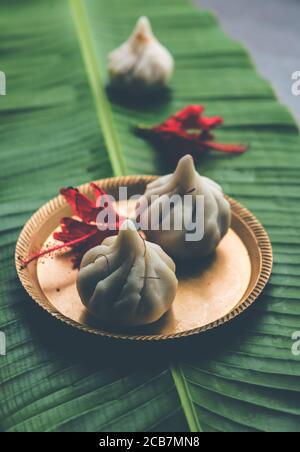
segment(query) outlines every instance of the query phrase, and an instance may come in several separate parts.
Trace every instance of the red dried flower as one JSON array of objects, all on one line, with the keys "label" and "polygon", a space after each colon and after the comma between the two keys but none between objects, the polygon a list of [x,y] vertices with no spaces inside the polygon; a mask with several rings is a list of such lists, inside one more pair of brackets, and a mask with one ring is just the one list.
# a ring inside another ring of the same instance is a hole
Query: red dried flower
[{"label": "red dried flower", "polygon": [[[116,235],[123,223],[125,219],[116,212],[107,193],[95,184],[90,185],[93,189],[95,197],[94,201],[91,200],[77,189],[72,187],[60,189],[60,192],[65,198],[72,209],[73,216],[79,217],[80,220],[70,217],[63,218],[60,223],[61,231],[53,233],[53,238],[58,241],[62,242],[62,244],[44,250],[21,262],[24,268],[33,261],[41,257],[64,248],[69,248],[74,250],[74,261],[75,267],[78,267],[84,254],[90,249],[102,243],[104,239],[112,235]],[[112,218],[116,220],[114,224],[109,224],[107,220],[102,226],[100,230],[97,224],[97,218],[99,214],[104,208],[108,219],[110,218],[109,212],[113,214]]]},{"label": "red dried flower", "polygon": [[197,105],[192,105],[185,108],[169,118],[161,124],[151,128],[143,127],[137,127],[136,130],[139,135],[160,144],[165,144],[170,151],[178,158],[186,154],[191,154],[195,157],[211,149],[216,151],[234,154],[242,154],[247,150],[247,146],[242,145],[222,144],[214,142],[215,136],[211,131],[225,122],[221,116],[211,117],[207,117],[203,115],[205,110],[203,106]]}]

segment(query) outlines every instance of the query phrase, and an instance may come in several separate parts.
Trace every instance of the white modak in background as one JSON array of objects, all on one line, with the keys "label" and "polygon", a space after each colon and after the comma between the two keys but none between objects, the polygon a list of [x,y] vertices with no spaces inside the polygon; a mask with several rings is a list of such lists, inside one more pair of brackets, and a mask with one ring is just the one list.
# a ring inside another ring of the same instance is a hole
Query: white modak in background
[{"label": "white modak in background", "polygon": [[170,53],[156,38],[153,33],[149,19],[146,17],[141,17],[138,22],[134,31],[128,40],[108,56],[108,69],[111,80],[113,84],[121,87],[139,89],[154,89],[163,87],[168,83],[173,73],[174,67],[174,59]]}]

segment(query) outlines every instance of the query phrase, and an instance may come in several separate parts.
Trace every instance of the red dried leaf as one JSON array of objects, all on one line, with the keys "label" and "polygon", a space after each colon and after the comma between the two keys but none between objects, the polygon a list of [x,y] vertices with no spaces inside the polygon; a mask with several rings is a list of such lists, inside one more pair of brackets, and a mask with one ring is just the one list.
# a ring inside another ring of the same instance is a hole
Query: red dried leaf
[{"label": "red dried leaf", "polygon": [[214,142],[210,142],[208,141],[204,143],[208,148],[221,152],[236,154],[243,154],[247,149],[247,147],[243,145],[225,144],[218,143]]},{"label": "red dried leaf", "polygon": [[60,226],[62,231],[53,233],[53,238],[64,243],[72,242],[70,241],[78,239],[95,232],[95,225],[86,223],[69,217],[66,217],[61,220]]},{"label": "red dried leaf", "polygon": [[221,116],[209,117],[203,116],[204,107],[200,105],[192,105],[185,108],[169,118],[161,124],[151,128],[139,127],[136,129],[139,135],[147,139],[166,145],[167,149],[171,151],[176,158],[186,154],[191,154],[195,157],[203,153],[208,150],[215,150],[221,152],[236,154],[242,154],[247,150],[247,146],[242,145],[220,144],[215,142],[215,136],[211,131],[220,126],[225,122]]},{"label": "red dried leaf", "polygon": [[[117,234],[125,219],[116,212],[107,193],[95,184],[91,184],[95,197],[94,201],[89,199],[88,197],[80,193],[78,189],[71,187],[61,189],[60,192],[65,198],[72,209],[73,216],[80,217],[81,221],[71,217],[66,217],[61,220],[60,224],[61,230],[53,234],[53,238],[63,244],[43,250],[27,259],[22,261],[22,266],[25,267],[30,263],[41,257],[62,249],[67,248],[74,250],[74,263],[76,267],[80,265],[80,262],[84,254],[90,249],[102,243],[105,238]],[[103,223],[100,231],[97,225],[97,216],[105,208],[109,213],[111,209],[111,212],[117,221],[113,224]]]},{"label": "red dried leaf", "polygon": [[[79,191],[77,188],[70,187],[66,188],[62,188],[60,191],[60,194],[65,197],[72,209],[72,213],[82,219],[85,223],[96,222],[97,214],[99,214],[99,209],[96,204],[95,201],[91,201],[88,197],[81,193]],[[96,196],[98,198],[107,194],[93,184],[92,185],[93,189]]]}]

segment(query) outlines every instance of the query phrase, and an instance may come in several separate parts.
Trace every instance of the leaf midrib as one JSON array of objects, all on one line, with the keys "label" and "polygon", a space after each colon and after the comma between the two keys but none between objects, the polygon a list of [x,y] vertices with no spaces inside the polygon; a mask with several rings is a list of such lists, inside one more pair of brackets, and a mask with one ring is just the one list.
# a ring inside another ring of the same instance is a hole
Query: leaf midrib
[{"label": "leaf midrib", "polygon": [[172,364],[170,369],[177,391],[181,404],[183,411],[187,421],[188,426],[191,432],[201,432],[203,431],[199,422],[195,407],[193,403],[190,391],[185,377],[182,368],[177,364]]},{"label": "leaf midrib", "polygon": [[[73,15],[75,26],[84,63],[96,108],[100,127],[102,131],[111,163],[114,176],[123,176],[128,175],[116,129],[114,125],[110,103],[107,97],[101,74],[100,66],[94,44],[90,32],[87,14],[84,6],[82,0],[69,0],[71,10]],[[203,432],[193,404],[192,399],[183,371],[180,366],[176,364],[171,364],[170,370],[188,426],[191,432]]]},{"label": "leaf midrib", "polygon": [[123,176],[128,174],[125,162],[122,153],[116,130],[113,122],[111,106],[106,94],[105,87],[101,75],[100,67],[95,47],[93,43],[89,27],[87,14],[84,6],[82,0],[69,0],[70,7],[72,12],[75,26],[84,63],[96,108],[97,114],[112,167],[114,176]]}]

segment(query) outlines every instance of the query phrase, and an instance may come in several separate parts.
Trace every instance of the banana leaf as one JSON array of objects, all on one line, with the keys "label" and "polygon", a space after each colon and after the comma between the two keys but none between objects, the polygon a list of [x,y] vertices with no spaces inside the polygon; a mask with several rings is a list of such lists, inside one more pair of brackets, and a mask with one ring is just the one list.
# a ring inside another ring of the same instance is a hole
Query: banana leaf
[{"label": "banana leaf", "polygon": [[[2,0],[0,20],[0,68],[7,76],[7,96],[0,96],[0,154],[1,158],[0,207],[0,330],[6,334],[7,354],[0,357],[0,429],[5,432],[120,431],[279,432],[300,431],[300,359],[292,351],[294,331],[300,330],[300,240],[299,185],[300,163],[298,130],[288,111],[278,101],[270,85],[259,76],[245,50],[226,36],[211,13],[197,10],[189,0],[29,0]],[[162,174],[168,170],[168,161],[149,144],[133,135],[131,128],[136,123],[155,124],[191,102],[205,104],[208,114],[219,114],[225,118],[225,125],[217,134],[222,141],[250,143],[252,148],[243,156],[236,158],[208,155],[199,161],[199,169],[222,184],[226,193],[240,200],[257,215],[269,232],[274,247],[275,261],[273,276],[266,290],[254,307],[242,317],[216,332],[176,344],[134,345],[104,341],[73,330],[48,317],[25,293],[17,279],[13,258],[15,243],[22,226],[35,210],[58,192],[60,187],[121,174]],[[176,68],[169,98],[138,104],[131,99],[119,98],[106,89],[106,54],[127,38],[139,15],[149,15],[158,38],[174,53]]]}]

